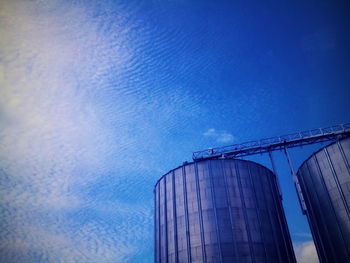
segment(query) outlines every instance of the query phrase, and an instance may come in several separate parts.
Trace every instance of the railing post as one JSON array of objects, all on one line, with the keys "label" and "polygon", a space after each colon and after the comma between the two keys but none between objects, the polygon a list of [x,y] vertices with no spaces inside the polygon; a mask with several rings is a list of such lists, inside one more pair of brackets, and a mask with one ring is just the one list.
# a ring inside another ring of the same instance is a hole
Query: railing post
[{"label": "railing post", "polygon": [[269,150],[268,152],[272,167],[272,170],[276,178],[277,186],[280,198],[282,201],[282,194],[280,185],[275,164],[272,154],[273,153]]},{"label": "railing post", "polygon": [[300,186],[299,181],[294,171],[293,165],[289,153],[286,146],[285,148],[284,146],[284,151],[289,165],[291,174],[295,185],[299,201],[300,202],[303,214],[305,214],[307,210],[305,202],[303,195],[301,191],[301,187]]}]

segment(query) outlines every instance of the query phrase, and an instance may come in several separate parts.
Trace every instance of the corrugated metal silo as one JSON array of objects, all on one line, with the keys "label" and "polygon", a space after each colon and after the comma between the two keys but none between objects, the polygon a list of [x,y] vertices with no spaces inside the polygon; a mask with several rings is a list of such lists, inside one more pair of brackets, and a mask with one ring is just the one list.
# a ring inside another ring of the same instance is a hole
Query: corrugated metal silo
[{"label": "corrugated metal silo", "polygon": [[307,209],[306,213],[314,239],[317,251],[321,262],[350,262],[350,169],[349,165],[350,159],[350,137],[336,142],[328,146],[323,148],[314,154],[302,164],[298,171],[297,175],[305,201]]},{"label": "corrugated metal silo", "polygon": [[252,262],[281,263],[296,262],[279,194],[275,175],[265,167],[250,161],[226,159],[227,160],[210,160],[192,163],[187,163],[167,173],[156,183],[155,192],[155,262],[235,262],[239,263]]}]

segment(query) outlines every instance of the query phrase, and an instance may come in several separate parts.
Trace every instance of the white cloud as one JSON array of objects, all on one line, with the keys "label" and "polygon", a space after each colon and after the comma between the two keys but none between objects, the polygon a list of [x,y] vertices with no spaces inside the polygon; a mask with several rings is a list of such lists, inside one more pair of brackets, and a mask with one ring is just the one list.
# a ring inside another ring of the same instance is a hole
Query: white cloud
[{"label": "white cloud", "polygon": [[[46,258],[46,262],[57,262],[58,257],[63,262],[125,262],[128,258],[134,254],[137,249],[136,244],[131,241],[130,237],[124,236],[122,231],[118,231],[112,230],[98,222],[90,222],[79,228],[75,229],[56,224],[47,225],[44,227],[39,225],[34,222],[22,222],[17,227],[18,234],[0,245],[0,251],[2,251],[1,258],[9,260],[6,262],[27,262],[23,259],[29,257],[33,252],[40,253],[42,258]],[[137,233],[139,229],[135,229],[129,223],[129,231]]]},{"label": "white cloud", "polygon": [[[113,212],[112,216],[106,207],[101,211],[94,211],[97,200],[87,194],[92,184],[109,172],[108,161],[117,149],[122,153],[123,147],[115,147],[120,141],[127,145],[131,140],[126,133],[110,130],[107,124],[102,121],[101,111],[97,103],[100,90],[106,87],[110,71],[121,73],[121,67],[130,59],[131,54],[126,44],[126,26],[119,28],[118,13],[113,14],[113,34],[107,33],[100,28],[104,18],[89,19],[89,8],[77,5],[67,6],[60,4],[43,7],[41,2],[7,1],[1,4],[0,15],[0,48],[1,52],[0,77],[1,92],[0,101],[0,175],[1,179],[0,214],[3,230],[1,234],[0,261],[13,262],[38,262],[33,255],[41,256],[42,261],[53,262],[126,262],[125,258],[138,253],[146,235],[152,237],[150,233],[145,234],[140,227],[145,221],[150,226],[150,211],[132,203],[125,203],[119,200],[109,207]],[[108,223],[101,222],[97,215],[105,213],[106,221],[114,216],[119,218],[115,228],[109,228]],[[70,216],[78,214],[87,221],[78,228]],[[126,117],[122,115],[114,119],[116,124],[121,124]],[[113,103],[117,105],[124,98],[115,96]],[[123,162],[115,158],[112,165],[116,165]],[[84,215],[85,210],[96,212],[91,215]],[[53,8],[59,7],[57,13]]]},{"label": "white cloud", "polygon": [[298,263],[319,263],[319,262],[316,249],[314,243],[311,241],[306,242],[294,243],[294,249],[297,260]]},{"label": "white cloud", "polygon": [[226,143],[232,142],[234,140],[234,136],[230,133],[224,130],[217,130],[213,128],[211,128],[202,134],[204,135],[204,136],[212,138],[216,140],[217,142]]},{"label": "white cloud", "polygon": [[208,129],[206,132],[203,133],[204,136],[216,136],[217,134],[216,130],[213,128]]}]

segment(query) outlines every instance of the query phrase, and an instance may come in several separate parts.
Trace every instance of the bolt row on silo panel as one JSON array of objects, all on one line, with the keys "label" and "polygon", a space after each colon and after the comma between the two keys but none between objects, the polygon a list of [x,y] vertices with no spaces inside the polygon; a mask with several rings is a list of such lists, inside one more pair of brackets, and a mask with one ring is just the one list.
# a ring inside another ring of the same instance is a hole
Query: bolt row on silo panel
[{"label": "bolt row on silo panel", "polygon": [[192,163],[187,163],[167,173],[156,183],[155,192],[155,262],[161,262],[254,262],[279,263],[296,262],[280,198],[275,175],[268,169],[258,164],[248,161],[227,159],[225,160],[210,160]]},{"label": "bolt row on silo panel", "polygon": [[331,144],[315,153],[300,166],[297,175],[305,201],[307,209],[306,213],[310,226],[321,263],[326,262],[350,262],[350,168],[349,164],[350,160],[350,137]]}]

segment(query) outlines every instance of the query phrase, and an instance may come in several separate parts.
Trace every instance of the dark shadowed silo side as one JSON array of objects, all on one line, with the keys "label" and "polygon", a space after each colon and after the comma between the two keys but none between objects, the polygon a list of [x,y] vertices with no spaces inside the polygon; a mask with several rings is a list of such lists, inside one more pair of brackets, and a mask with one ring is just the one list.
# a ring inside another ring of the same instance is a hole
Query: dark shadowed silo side
[{"label": "dark shadowed silo side", "polygon": [[210,160],[186,164],[173,170],[166,174],[156,183],[155,192],[155,262],[222,262],[253,263],[296,262],[279,194],[275,175],[268,169],[258,164],[248,161],[232,160]]},{"label": "dark shadowed silo side", "polygon": [[326,262],[334,263],[341,262],[350,262],[350,169],[349,165],[350,159],[350,137],[336,142],[326,147],[315,153],[301,165],[297,174],[305,201],[307,209],[306,213],[314,239],[316,247],[321,263]]}]

